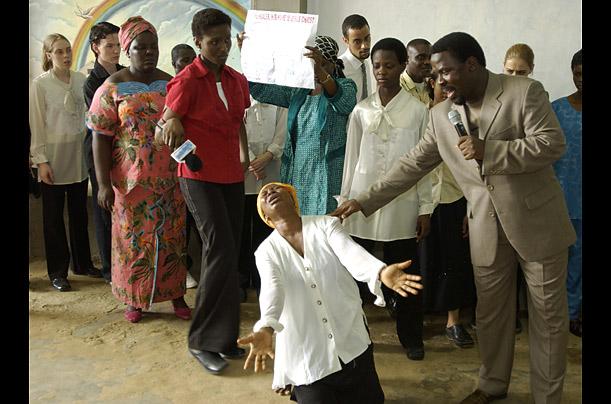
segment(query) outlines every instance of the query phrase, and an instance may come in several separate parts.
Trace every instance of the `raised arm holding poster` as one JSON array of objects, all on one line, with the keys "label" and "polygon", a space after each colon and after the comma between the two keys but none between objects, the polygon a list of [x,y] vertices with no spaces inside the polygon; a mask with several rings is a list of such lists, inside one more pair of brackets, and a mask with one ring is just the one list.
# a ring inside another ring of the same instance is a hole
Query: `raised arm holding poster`
[{"label": "raised arm holding poster", "polygon": [[241,62],[242,70],[248,81],[260,83],[281,85],[285,86],[311,89],[315,88],[313,62],[303,54],[307,52],[305,45],[313,46],[317,28],[318,16],[307,14],[265,11],[259,10],[249,10],[247,16],[245,24],[245,34],[241,52]]}]

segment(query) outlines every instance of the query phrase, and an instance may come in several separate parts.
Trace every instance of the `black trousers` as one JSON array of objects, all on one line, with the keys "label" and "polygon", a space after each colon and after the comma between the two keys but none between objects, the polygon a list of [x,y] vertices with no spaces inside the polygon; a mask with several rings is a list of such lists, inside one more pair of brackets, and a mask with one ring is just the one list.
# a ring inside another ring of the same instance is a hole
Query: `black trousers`
[{"label": "black trousers", "polygon": [[[50,279],[61,278],[67,278],[70,265],[75,274],[83,273],[92,266],[87,225],[88,220],[87,209],[87,199],[88,179],[81,182],[64,185],[50,185],[40,182],[41,189],[43,212],[43,232],[48,274]],[[69,247],[64,224],[64,206],[67,198],[68,207],[69,229]]]},{"label": "black trousers", "polygon": [[89,172],[92,188],[92,201],[93,219],[95,230],[95,235],[101,260],[102,266],[101,273],[107,279],[111,279],[111,236],[112,224],[110,212],[98,205],[97,198],[99,188],[94,167],[90,165]]},{"label": "black trousers", "polygon": [[273,229],[266,225],[259,216],[256,205],[258,195],[245,195],[245,205],[239,263],[240,287],[244,288],[253,287],[259,294],[260,288],[260,278],[256,266],[254,253],[260,244],[272,233]]},{"label": "black trousers", "polygon": [[244,203],[244,182],[231,184],[219,184],[183,178],[179,178],[180,187],[186,202],[195,222],[202,241],[202,252],[200,281],[197,288],[195,307],[192,314],[193,318],[189,331],[188,344],[189,348],[217,352],[227,351],[235,347],[239,331],[239,310],[240,306],[238,273],[237,269]]},{"label": "black trousers", "polygon": [[[187,251],[189,251],[189,245],[191,238],[191,230],[194,229],[197,231],[197,226],[190,211],[187,208],[186,215],[186,241]],[[197,277],[200,271],[200,268],[193,268],[192,266],[193,262],[192,258],[189,254],[187,257],[187,267],[188,271],[192,276]],[[199,246],[198,250],[201,257],[202,243],[201,238],[198,231],[196,239]]]},{"label": "black trousers", "polygon": [[304,404],[376,404],[384,402],[384,396],[375,367],[373,355],[373,344],[370,344],[366,351],[350,362],[345,364],[340,361],[342,369],[311,384],[294,387],[291,400]]},{"label": "black trousers", "polygon": [[[396,326],[398,338],[404,348],[414,348],[423,346],[423,302],[421,293],[415,296],[410,294],[406,299],[382,284],[382,290],[387,301],[387,305],[390,299],[396,299],[397,305],[397,318]],[[386,242],[381,242],[383,247],[383,261],[388,264],[398,263],[411,259],[412,263],[404,272],[416,275],[420,275],[416,238]],[[375,241],[353,237],[354,241],[373,254]]]}]

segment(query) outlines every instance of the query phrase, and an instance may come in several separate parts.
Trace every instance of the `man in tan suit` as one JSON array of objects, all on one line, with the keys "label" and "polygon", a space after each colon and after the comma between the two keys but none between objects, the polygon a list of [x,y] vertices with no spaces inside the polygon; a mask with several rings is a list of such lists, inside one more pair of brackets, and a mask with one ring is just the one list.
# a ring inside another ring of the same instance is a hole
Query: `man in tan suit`
[{"label": "man in tan suit", "polygon": [[[343,203],[331,214],[344,218],[359,210],[368,216],[411,187],[444,160],[466,196],[470,244],[478,300],[476,316],[481,364],[478,388],[463,403],[487,403],[507,396],[514,353],[516,269],[520,263],[528,285],[530,364],[531,392],[536,403],[560,403],[565,372],[568,331],[567,295],[565,286],[568,248],[575,240],[575,233],[569,219],[561,188],[551,165],[565,152],[565,139],[542,84],[531,79],[494,74],[486,69],[483,50],[474,38],[465,33],[455,32],[445,36],[433,44],[431,62],[440,84],[449,98],[431,109],[428,127],[423,139],[374,185],[355,199]],[[462,118],[467,134],[459,137],[447,114],[456,109]]]}]

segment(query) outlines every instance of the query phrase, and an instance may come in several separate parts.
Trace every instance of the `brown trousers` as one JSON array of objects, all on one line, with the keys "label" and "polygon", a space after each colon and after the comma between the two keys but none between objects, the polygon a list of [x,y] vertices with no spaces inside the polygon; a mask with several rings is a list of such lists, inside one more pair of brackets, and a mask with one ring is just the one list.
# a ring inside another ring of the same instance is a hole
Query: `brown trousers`
[{"label": "brown trousers", "polygon": [[532,396],[536,404],[560,403],[566,367],[566,355],[568,339],[568,309],[566,285],[568,249],[536,262],[528,262],[522,259],[512,247],[499,223],[499,236],[497,254],[494,263],[488,267],[473,266],[478,299],[476,311],[477,331],[480,355],[482,363],[479,374],[479,388],[485,392],[496,395],[507,392],[509,385],[514,356],[516,303],[516,278],[518,262],[522,268],[527,286],[529,320],[530,380]]}]

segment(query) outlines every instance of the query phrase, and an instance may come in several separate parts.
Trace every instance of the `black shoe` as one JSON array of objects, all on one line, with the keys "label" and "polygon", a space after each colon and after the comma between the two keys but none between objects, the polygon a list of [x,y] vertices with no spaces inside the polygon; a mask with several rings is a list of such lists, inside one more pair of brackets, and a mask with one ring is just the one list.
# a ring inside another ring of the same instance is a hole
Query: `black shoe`
[{"label": "black shoe", "polygon": [[407,347],[406,352],[407,350],[407,355],[408,359],[413,360],[423,360],[424,358],[424,347],[422,346],[417,346],[415,347]]},{"label": "black shoe", "polygon": [[230,350],[225,352],[222,352],[218,354],[224,359],[238,359],[244,357],[246,353],[245,349],[237,347],[235,347]]},{"label": "black shoe", "polygon": [[456,345],[461,348],[470,347],[474,345],[474,341],[468,332],[462,324],[457,324],[446,328],[446,336]]},{"label": "black shoe", "polygon": [[515,330],[516,334],[517,334],[521,333],[523,328],[519,318],[517,316],[516,319],[516,326]]},{"label": "black shoe", "polygon": [[92,267],[91,268],[87,268],[84,272],[73,272],[77,275],[82,275],[91,277],[96,278],[102,278],[103,276],[100,270],[96,268]]},{"label": "black shoe", "polygon": [[215,374],[219,374],[222,370],[228,366],[228,364],[218,353],[207,351],[193,349],[189,347],[189,352],[199,361],[208,372]]},{"label": "black shoe", "polygon": [[106,274],[107,273],[103,273],[103,276],[104,280],[107,284],[111,284],[112,282],[112,278],[110,273]]},{"label": "black shoe", "polygon": [[570,320],[569,327],[569,332],[578,337],[582,337],[582,321],[579,319],[573,319],[575,320]]},{"label": "black shoe", "polygon": [[65,278],[56,278],[52,280],[52,286],[56,289],[62,292],[69,291],[71,290],[71,286],[67,279]]}]

